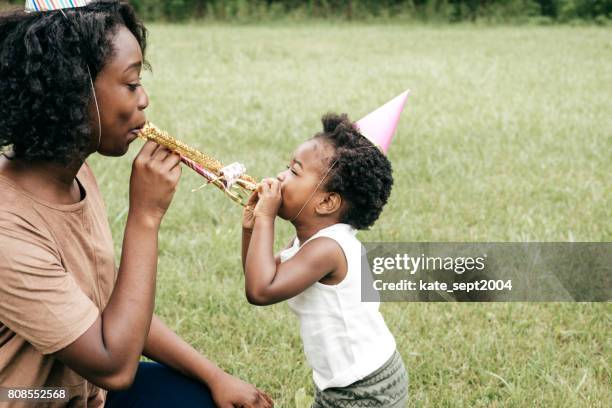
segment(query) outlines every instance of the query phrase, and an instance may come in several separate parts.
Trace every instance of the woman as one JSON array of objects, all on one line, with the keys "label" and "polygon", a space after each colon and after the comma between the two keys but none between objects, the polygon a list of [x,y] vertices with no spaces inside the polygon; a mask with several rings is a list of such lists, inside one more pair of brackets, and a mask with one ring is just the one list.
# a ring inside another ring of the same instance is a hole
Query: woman
[{"label": "woman", "polygon": [[[273,404],[265,393],[222,371],[173,333],[153,314],[156,276],[158,230],[181,175],[179,156],[149,141],[134,160],[130,183],[130,204],[119,269],[115,268],[112,238],[96,181],[85,160],[92,152],[107,156],[123,156],[144,123],[148,98],[139,80],[146,43],[146,30],[127,3],[105,0],[82,7],[42,13],[11,12],[0,15],[0,149],[6,150],[0,158],[0,187],[3,197],[0,203],[0,386],[13,388],[36,387],[63,387],[69,396],[52,406],[168,406],[269,407]],[[160,363],[139,363],[142,354]]]}]

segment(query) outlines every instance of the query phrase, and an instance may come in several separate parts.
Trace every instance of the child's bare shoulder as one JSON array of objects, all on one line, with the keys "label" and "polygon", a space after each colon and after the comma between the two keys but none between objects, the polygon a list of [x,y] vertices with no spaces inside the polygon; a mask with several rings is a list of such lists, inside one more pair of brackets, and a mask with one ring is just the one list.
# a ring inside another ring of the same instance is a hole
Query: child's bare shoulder
[{"label": "child's bare shoulder", "polygon": [[324,236],[319,236],[309,241],[303,245],[300,251],[304,251],[318,256],[326,255],[330,255],[335,253],[342,254],[343,252],[341,247],[338,242],[334,239],[330,237]]},{"label": "child's bare shoulder", "polygon": [[299,251],[301,259],[306,259],[316,263],[323,263],[329,266],[333,266],[335,270],[339,265],[344,265],[345,261],[344,253],[341,247],[337,241],[329,237],[321,236],[307,242]]}]

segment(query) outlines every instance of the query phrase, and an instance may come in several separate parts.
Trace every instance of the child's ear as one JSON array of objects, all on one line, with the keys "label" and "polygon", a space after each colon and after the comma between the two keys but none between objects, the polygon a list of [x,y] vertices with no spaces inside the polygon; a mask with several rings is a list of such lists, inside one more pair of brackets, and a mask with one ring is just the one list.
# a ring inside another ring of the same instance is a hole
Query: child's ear
[{"label": "child's ear", "polygon": [[315,208],[316,213],[320,215],[327,215],[332,214],[341,209],[342,203],[342,198],[338,193],[332,192],[330,193],[326,193],[323,195]]}]

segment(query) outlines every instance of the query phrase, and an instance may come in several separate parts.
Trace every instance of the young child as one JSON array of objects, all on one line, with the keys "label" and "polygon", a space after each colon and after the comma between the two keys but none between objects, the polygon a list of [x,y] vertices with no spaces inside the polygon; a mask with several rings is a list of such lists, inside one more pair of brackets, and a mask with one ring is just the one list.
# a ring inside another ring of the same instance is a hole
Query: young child
[{"label": "young child", "polygon": [[[246,295],[251,304],[268,305],[286,300],[299,319],[305,355],[312,369],[316,392],[313,408],[348,407],[372,407],[405,408],[408,394],[408,376],[394,340],[379,311],[379,304],[361,302],[361,267],[362,245],[355,236],[356,230],[369,228],[376,221],[388,199],[393,181],[391,165],[381,150],[364,137],[345,115],[328,114],[322,118],[323,130],[297,148],[287,168],[274,179],[265,179],[257,192],[250,199],[243,218],[242,258],[245,275]],[[273,253],[274,223],[277,216],[290,221],[296,228],[296,237],[276,258]]]}]

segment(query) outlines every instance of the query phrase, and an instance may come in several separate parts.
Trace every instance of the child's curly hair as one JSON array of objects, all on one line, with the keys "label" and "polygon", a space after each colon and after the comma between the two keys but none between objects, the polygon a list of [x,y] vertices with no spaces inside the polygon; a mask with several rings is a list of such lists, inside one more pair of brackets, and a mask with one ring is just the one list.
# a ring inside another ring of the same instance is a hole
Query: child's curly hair
[{"label": "child's curly hair", "polygon": [[136,17],[132,7],[124,1],[112,0],[101,0],[84,7],[64,10],[66,17],[59,11],[29,13],[22,11],[0,13],[0,151],[10,145],[16,157],[29,161],[42,160],[67,164],[75,158],[84,158],[92,147],[92,129],[88,110],[92,95],[88,66],[93,81],[113,55],[112,37],[121,25],[127,27],[136,38],[144,55],[146,46],[146,28]]},{"label": "child's curly hair", "polygon": [[367,229],[372,226],[379,216],[389,197],[393,183],[392,170],[391,164],[382,151],[362,135],[346,114],[328,113],[322,117],[323,131],[313,136],[329,143],[334,147],[335,153],[330,159],[328,165],[333,167],[330,171],[323,186],[328,192],[337,192],[347,202],[348,207],[341,216],[341,222],[349,224],[357,229]]}]

